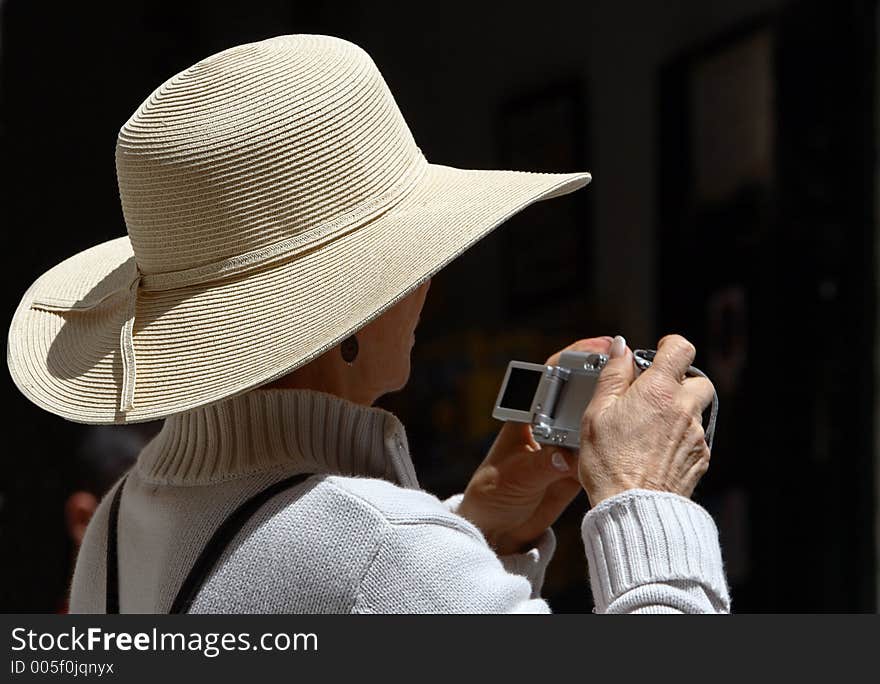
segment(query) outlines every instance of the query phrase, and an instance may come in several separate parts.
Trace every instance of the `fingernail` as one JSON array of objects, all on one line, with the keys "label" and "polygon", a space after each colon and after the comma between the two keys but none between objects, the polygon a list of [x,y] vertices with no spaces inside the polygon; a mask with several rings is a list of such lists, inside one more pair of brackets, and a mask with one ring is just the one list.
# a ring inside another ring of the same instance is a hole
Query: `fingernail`
[{"label": "fingernail", "polygon": [[552,453],[551,460],[553,467],[562,472],[566,472],[569,470],[569,466],[565,458],[561,452],[557,451]]},{"label": "fingernail", "polygon": [[612,342],[610,350],[610,358],[618,358],[624,356],[626,349],[626,341],[624,337],[620,335],[617,335]]}]

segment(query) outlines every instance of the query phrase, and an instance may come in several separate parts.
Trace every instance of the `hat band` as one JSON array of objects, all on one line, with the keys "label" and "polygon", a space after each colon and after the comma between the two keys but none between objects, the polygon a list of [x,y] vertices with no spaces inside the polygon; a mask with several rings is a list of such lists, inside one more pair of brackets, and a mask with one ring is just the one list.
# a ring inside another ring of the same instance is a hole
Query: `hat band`
[{"label": "hat band", "polygon": [[133,336],[137,304],[137,293],[140,288],[146,291],[164,291],[217,281],[256,270],[262,267],[285,262],[357,230],[402,201],[419,183],[427,171],[428,162],[419,154],[419,160],[401,181],[380,196],[367,201],[344,215],[320,225],[302,235],[297,235],[265,247],[208,264],[184,270],[164,273],[143,274],[137,266],[133,277],[127,284],[94,298],[87,297],[77,300],[36,296],[30,308],[54,312],[71,312],[92,310],[122,292],[128,293],[127,312],[120,331],[120,349],[123,375],[119,410],[125,414],[135,407],[136,359]]}]

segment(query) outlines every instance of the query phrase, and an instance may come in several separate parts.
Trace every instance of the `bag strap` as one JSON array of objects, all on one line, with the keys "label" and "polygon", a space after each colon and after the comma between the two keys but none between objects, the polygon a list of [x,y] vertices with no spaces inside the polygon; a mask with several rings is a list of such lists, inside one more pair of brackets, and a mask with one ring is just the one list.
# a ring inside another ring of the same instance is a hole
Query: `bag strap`
[{"label": "bag strap", "polygon": [[122,491],[127,479],[127,473],[122,479],[117,487],[112,500],[109,513],[106,548],[107,555],[106,568],[106,587],[105,610],[107,614],[119,614],[117,534],[118,516]]},{"label": "bag strap", "polygon": [[[310,477],[312,473],[301,473],[281,480],[267,487],[251,497],[234,510],[220,525],[200,554],[180,588],[169,611],[171,614],[188,612],[212,570],[229,544],[245,524],[265,503],[278,494],[299,485]],[[122,480],[117,488],[111,503],[108,524],[106,576],[106,596],[105,609],[108,614],[119,613],[118,566],[118,556],[117,537],[119,506],[127,475]]]}]

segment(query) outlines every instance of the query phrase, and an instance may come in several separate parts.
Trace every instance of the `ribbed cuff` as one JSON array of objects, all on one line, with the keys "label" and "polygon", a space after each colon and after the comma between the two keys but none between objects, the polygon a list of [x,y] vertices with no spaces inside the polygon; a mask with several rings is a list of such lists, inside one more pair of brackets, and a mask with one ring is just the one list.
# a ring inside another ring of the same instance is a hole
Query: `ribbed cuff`
[{"label": "ribbed cuff", "polygon": [[627,592],[644,585],[679,581],[697,582],[711,597],[714,604],[729,607],[729,598],[715,523],[704,509],[687,498],[671,493],[633,489],[609,498],[587,513],[583,521],[582,530],[596,611],[605,612],[610,604]]},{"label": "ribbed cuff", "polygon": [[[531,598],[540,598],[546,569],[556,549],[556,538],[552,528],[547,528],[543,534],[537,539],[533,547],[525,552],[497,556],[508,573],[522,576],[528,580],[532,588]],[[464,494],[456,494],[443,501],[448,510],[456,514]]]}]

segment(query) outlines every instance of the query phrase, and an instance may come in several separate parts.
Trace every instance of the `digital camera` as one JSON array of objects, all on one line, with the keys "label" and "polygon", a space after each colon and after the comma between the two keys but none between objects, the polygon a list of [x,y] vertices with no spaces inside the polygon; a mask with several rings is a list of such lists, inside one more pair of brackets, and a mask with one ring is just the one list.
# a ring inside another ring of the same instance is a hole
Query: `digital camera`
[{"label": "digital camera", "polygon": [[[598,377],[608,361],[608,356],[600,353],[567,351],[561,353],[558,365],[546,365],[515,361],[509,362],[492,414],[497,420],[530,423],[535,440],[540,443],[575,449],[579,448],[581,419],[593,395]],[[718,409],[717,392],[703,420],[707,445],[712,448]],[[640,373],[651,366],[656,353],[652,350],[636,350],[633,355],[636,372]],[[688,376],[707,376],[692,365],[687,372]]]}]

